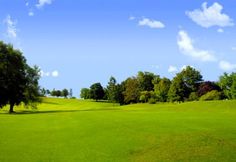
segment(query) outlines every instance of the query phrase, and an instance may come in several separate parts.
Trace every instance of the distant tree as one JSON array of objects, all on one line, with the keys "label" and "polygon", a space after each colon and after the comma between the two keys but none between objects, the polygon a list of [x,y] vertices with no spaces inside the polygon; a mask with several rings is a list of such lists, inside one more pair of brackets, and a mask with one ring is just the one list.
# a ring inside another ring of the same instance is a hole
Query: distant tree
[{"label": "distant tree", "polygon": [[56,95],[56,90],[54,88],[50,93],[51,96],[55,97]]},{"label": "distant tree", "polygon": [[168,78],[163,78],[163,80],[162,78],[158,84],[155,84],[154,89],[154,91],[156,95],[158,101],[162,102],[166,102],[168,98],[168,92],[170,88],[171,82]]},{"label": "distant tree", "polygon": [[49,89],[46,90],[46,95],[50,95],[51,93]]},{"label": "distant tree", "polygon": [[56,90],[54,88],[51,92],[51,96],[56,97],[61,97],[62,95],[61,91],[60,90]]},{"label": "distant tree", "polygon": [[202,82],[199,87],[197,93],[197,94],[199,97],[206,94],[207,93],[213,90],[221,91],[220,87],[215,83],[210,81],[205,81],[207,82]]},{"label": "distant tree", "polygon": [[60,90],[56,90],[55,95],[57,97],[61,97],[62,96],[62,92]]},{"label": "distant tree", "polygon": [[90,99],[90,89],[86,88],[82,88],[81,90],[80,97],[84,99]]},{"label": "distant tree", "polygon": [[124,82],[125,86],[124,86],[125,88],[123,89],[125,89],[123,93],[124,95],[124,101],[126,104],[133,103],[137,103],[139,101],[140,93],[141,92],[140,89],[140,85],[138,79],[134,77],[130,78],[129,78]]},{"label": "distant tree", "polygon": [[46,90],[47,89],[44,88],[40,89],[40,96],[44,96],[42,97],[46,96]]},{"label": "distant tree", "polygon": [[153,81],[156,76],[152,73],[148,72],[140,72],[142,71],[138,72],[137,79],[139,83],[140,89],[142,91],[153,91],[154,87]]},{"label": "distant tree", "polygon": [[72,98],[73,98],[73,90],[71,88],[69,92],[69,97]]},{"label": "distant tree", "polygon": [[90,91],[90,95],[91,99],[97,100],[95,101],[102,100],[103,99],[105,92],[104,94],[104,90],[100,83],[96,83],[92,85],[91,84]]},{"label": "distant tree", "polygon": [[63,89],[61,92],[61,96],[64,96],[62,97],[67,98],[68,94],[69,96],[69,91],[67,89]]},{"label": "distant tree", "polygon": [[107,89],[107,93],[108,99],[110,102],[116,102],[117,89],[116,80],[114,77],[111,77],[108,83]]},{"label": "distant tree", "polygon": [[25,58],[19,50],[15,50],[12,45],[9,45],[2,42],[0,42],[0,108],[8,104],[10,105],[10,109],[9,111],[10,113],[14,112],[14,106],[19,104],[23,102],[26,105],[31,105],[29,106],[35,107],[37,102],[40,102],[38,81],[40,77],[39,72],[39,68],[35,66],[36,67],[30,67],[27,63]]}]

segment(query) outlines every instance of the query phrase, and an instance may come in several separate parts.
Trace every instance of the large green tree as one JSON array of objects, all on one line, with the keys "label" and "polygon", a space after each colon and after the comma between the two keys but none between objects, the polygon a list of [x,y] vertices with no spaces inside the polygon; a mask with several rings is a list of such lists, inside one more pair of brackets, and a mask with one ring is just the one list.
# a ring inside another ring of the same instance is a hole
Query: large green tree
[{"label": "large green tree", "polygon": [[168,78],[162,78],[158,84],[155,84],[154,89],[154,91],[158,101],[162,102],[166,102],[168,98],[168,92],[170,88],[171,82]]},{"label": "large green tree", "polygon": [[229,74],[225,73],[221,76],[220,76],[218,84],[223,91],[224,95],[225,96],[229,99],[236,99],[236,73],[233,73]]},{"label": "large green tree", "polygon": [[40,77],[39,73],[39,69],[35,66],[36,67],[30,67],[27,63],[25,57],[23,56],[21,51],[14,49],[12,45],[6,44],[2,42],[0,42],[0,107],[2,107],[8,104],[10,105],[10,109],[9,112],[12,113],[15,105],[18,105],[23,102],[26,105],[36,106],[34,104],[40,101],[39,96],[39,90],[38,81]]},{"label": "large green tree", "polygon": [[140,89],[142,91],[153,91],[154,87],[153,81],[155,78],[156,77],[155,74],[148,72],[140,72],[142,71],[138,72],[137,79],[139,83]]},{"label": "large green tree", "polygon": [[139,101],[140,95],[140,83],[137,78],[133,77],[129,78],[124,82],[124,88],[125,86],[124,90],[125,89],[123,93],[124,95],[124,101],[126,104],[133,103],[137,103]]},{"label": "large green tree", "polygon": [[81,90],[80,97],[84,99],[90,99],[90,89],[88,88],[82,88]]},{"label": "large green tree", "polygon": [[95,84],[91,85],[90,90],[90,95],[91,99],[93,99],[97,101],[100,100],[102,100],[104,96],[105,95],[104,90],[101,84],[99,83],[93,83]]},{"label": "large green tree", "polygon": [[199,71],[190,66],[188,66],[185,68],[179,73],[174,78],[170,87],[170,89],[168,93],[169,100],[172,101],[182,101],[187,100],[189,96],[192,92],[196,92],[200,83],[202,82],[202,76]]}]

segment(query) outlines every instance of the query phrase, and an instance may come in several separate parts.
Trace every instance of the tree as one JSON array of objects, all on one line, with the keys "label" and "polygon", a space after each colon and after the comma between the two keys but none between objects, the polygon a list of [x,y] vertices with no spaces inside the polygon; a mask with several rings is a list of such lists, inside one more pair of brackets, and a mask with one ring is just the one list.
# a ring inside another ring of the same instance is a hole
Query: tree
[{"label": "tree", "polygon": [[91,85],[90,90],[90,95],[91,99],[93,99],[97,101],[103,99],[105,92],[104,94],[104,90],[100,83],[93,83],[95,84]]},{"label": "tree", "polygon": [[154,91],[156,95],[158,101],[162,102],[166,102],[168,98],[168,93],[171,83],[171,82],[168,78],[165,78],[161,79],[159,83],[154,85]]},{"label": "tree", "polygon": [[86,88],[82,88],[81,90],[80,97],[84,99],[90,99],[90,89]]},{"label": "tree", "polygon": [[223,91],[224,95],[225,96],[229,99],[236,99],[236,85],[235,87],[236,81],[236,73],[233,73],[229,74],[225,73],[221,76],[220,77],[218,84]]},{"label": "tree", "polygon": [[39,95],[40,95],[39,90],[38,81],[40,77],[39,72],[39,68],[35,66],[36,67],[30,67],[27,63],[26,59],[25,58],[19,50],[14,49],[12,45],[6,44],[2,42],[0,42],[0,107],[2,107],[8,104],[10,105],[10,109],[9,112],[12,113],[15,105],[19,105],[22,101],[26,106],[29,105],[33,107],[36,106],[36,102],[40,102]]},{"label": "tree", "polygon": [[178,76],[174,77],[170,86],[170,88],[168,92],[168,101],[172,102],[179,101],[184,101],[185,93],[185,88],[184,83],[181,77],[179,76],[181,75],[176,75]]},{"label": "tree", "polygon": [[196,92],[198,88],[198,87],[202,80],[202,76],[200,73],[200,72],[189,66],[188,66],[179,73],[176,76],[173,80],[169,90],[168,95],[170,101],[184,101],[188,99],[191,92]]},{"label": "tree", "polygon": [[154,87],[153,81],[156,76],[152,73],[148,72],[140,72],[142,71],[138,72],[137,78],[139,82],[141,92],[142,91],[153,91]]},{"label": "tree", "polygon": [[133,103],[137,103],[139,101],[140,93],[140,85],[138,79],[134,77],[130,78],[128,78],[124,83],[124,88],[125,86],[124,90],[125,89],[123,93],[124,95],[124,101],[126,104]]},{"label": "tree", "polygon": [[68,94],[69,96],[69,91],[67,89],[63,89],[61,92],[61,96],[64,96],[62,97],[67,98]]},{"label": "tree", "polygon": [[111,77],[108,83],[107,90],[107,96],[109,101],[112,102],[116,102],[117,89],[116,80],[114,77]]}]

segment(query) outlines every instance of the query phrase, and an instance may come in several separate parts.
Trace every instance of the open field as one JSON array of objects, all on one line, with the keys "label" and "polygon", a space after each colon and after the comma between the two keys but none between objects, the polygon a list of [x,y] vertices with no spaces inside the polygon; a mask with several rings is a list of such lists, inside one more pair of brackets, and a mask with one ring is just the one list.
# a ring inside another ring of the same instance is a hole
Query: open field
[{"label": "open field", "polygon": [[123,106],[99,102],[58,99],[45,99],[43,104],[40,104],[37,111],[27,110],[20,108],[16,108],[17,114],[7,114],[7,109],[0,110],[0,162],[6,162],[10,161],[24,162],[28,161],[32,162],[67,161],[87,161],[91,162],[95,161],[104,162],[110,161],[115,162],[129,161],[140,162],[165,161],[217,161],[221,162],[226,161],[236,161],[236,101],[193,102],[180,104],[142,104]]}]

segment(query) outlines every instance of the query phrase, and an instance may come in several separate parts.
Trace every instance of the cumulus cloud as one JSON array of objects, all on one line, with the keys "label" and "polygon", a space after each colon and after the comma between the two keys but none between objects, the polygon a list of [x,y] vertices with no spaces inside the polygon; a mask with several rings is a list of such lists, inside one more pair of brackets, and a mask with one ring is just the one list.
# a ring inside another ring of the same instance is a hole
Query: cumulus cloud
[{"label": "cumulus cloud", "polygon": [[52,2],[52,0],[38,0],[38,3],[36,5],[37,8],[41,8],[45,5],[48,4],[46,5],[50,5]]},{"label": "cumulus cloud", "polygon": [[168,69],[169,74],[170,73],[174,73],[178,71],[177,67],[176,67],[172,65],[170,65]]},{"label": "cumulus cloud", "polygon": [[149,19],[147,18],[143,18],[143,19],[139,21],[139,25],[142,26],[147,26],[151,28],[159,29],[160,28],[164,28],[165,26],[162,22],[154,20]]},{"label": "cumulus cloud", "polygon": [[4,25],[5,23],[7,27],[7,31],[6,32],[8,37],[12,39],[13,37],[13,39],[17,38],[17,31],[16,26],[17,22],[13,20],[12,19],[10,15],[7,15],[7,16],[4,21]]},{"label": "cumulus cloud", "polygon": [[56,70],[54,71],[53,71],[51,75],[53,76],[51,77],[58,77],[59,76],[59,72]]},{"label": "cumulus cloud", "polygon": [[181,30],[178,34],[178,38],[177,43],[181,52],[186,55],[191,57],[197,60],[204,61],[216,61],[216,59],[214,55],[208,51],[206,50],[202,50],[198,49],[193,46],[193,42],[192,40],[185,31]]},{"label": "cumulus cloud", "polygon": [[186,13],[189,18],[197,24],[203,27],[208,28],[214,26],[226,27],[227,26],[232,26],[234,25],[233,21],[227,14],[223,13],[222,14],[223,6],[216,2],[211,6],[207,7],[207,2],[204,2],[202,5],[202,9],[196,9],[192,11],[187,11]]},{"label": "cumulus cloud", "polygon": [[223,60],[219,62],[219,65],[220,69],[224,70],[225,71],[229,71],[236,70],[236,64],[233,64],[229,62]]}]

